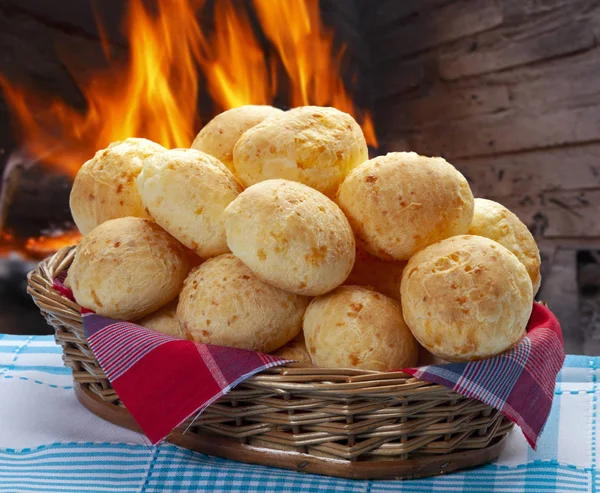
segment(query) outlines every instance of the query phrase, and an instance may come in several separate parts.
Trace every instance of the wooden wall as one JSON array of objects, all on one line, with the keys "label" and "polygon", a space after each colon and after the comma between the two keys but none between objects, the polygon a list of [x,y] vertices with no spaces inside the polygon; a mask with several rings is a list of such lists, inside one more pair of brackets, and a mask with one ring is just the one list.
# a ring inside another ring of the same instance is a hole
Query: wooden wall
[{"label": "wooden wall", "polygon": [[430,155],[442,155],[459,168],[468,178],[476,195],[491,198],[505,204],[526,222],[540,243],[544,259],[544,283],[540,296],[551,303],[569,334],[568,349],[572,351],[599,351],[600,324],[586,317],[584,331],[579,311],[582,290],[578,282],[578,252],[600,250],[600,51],[597,40],[600,29],[600,2],[593,0],[433,0],[359,2],[364,16],[368,21],[364,35],[370,46],[376,123],[383,150],[411,150]]}]

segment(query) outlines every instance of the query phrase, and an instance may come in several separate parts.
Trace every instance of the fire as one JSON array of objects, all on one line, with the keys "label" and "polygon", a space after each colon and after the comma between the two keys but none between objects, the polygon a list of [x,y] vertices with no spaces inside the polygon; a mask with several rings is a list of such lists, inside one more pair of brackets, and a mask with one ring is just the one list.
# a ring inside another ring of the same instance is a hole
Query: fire
[{"label": "fire", "polygon": [[206,79],[210,95],[220,108],[227,109],[249,104],[270,104],[272,99],[268,69],[265,63],[265,54],[255,38],[250,21],[247,14],[243,8],[235,9],[232,2],[216,2],[214,15],[216,28],[209,43],[203,45],[204,49],[198,56],[198,60]]},{"label": "fire", "polygon": [[[331,106],[358,117],[352,98],[346,90],[340,74],[340,66],[345,49],[345,45],[337,54],[334,50],[333,33],[324,27],[320,19],[319,0],[253,0],[264,32],[276,48],[290,82],[291,88],[291,107],[313,104],[320,106]],[[368,143],[373,146],[378,146],[373,123],[369,112],[364,112],[363,117],[359,119]]]},{"label": "fire", "polygon": [[80,240],[81,234],[77,231],[57,232],[51,235],[27,238],[19,238],[9,231],[2,231],[0,234],[0,255],[4,256],[18,252],[20,257],[35,260],[40,260],[50,255],[64,247],[74,245]]},{"label": "fire", "polygon": [[261,0],[254,0],[262,28],[276,48],[291,83],[291,106],[314,104],[321,106],[329,105],[354,114],[354,106],[344,87],[343,81],[339,75],[339,64],[342,57],[334,55],[333,44],[333,33],[323,28],[320,18],[318,0],[287,0],[283,1]]},{"label": "fire", "polygon": [[[99,22],[103,52],[111,62],[110,67],[82,81],[75,70],[71,72],[87,102],[87,109],[81,113],[60,99],[39,95],[31,90],[16,86],[0,75],[0,85],[16,120],[26,150],[37,159],[74,176],[83,162],[110,143],[132,136],[145,137],[169,147],[188,147],[194,137],[197,120],[198,64],[207,83],[208,90],[218,107],[222,110],[246,104],[268,104],[272,102],[277,85],[275,71],[266,61],[265,51],[258,42],[247,13],[243,8],[234,8],[233,2],[217,1],[215,7],[215,29],[209,37],[203,34],[196,18],[201,3],[196,0],[176,0],[157,3],[157,13],[150,13],[141,0],[131,0],[124,23],[130,47],[130,56],[126,64],[111,59],[110,47],[104,30]],[[334,53],[333,34],[322,26],[317,0],[253,0],[262,28],[273,44],[290,81],[290,106],[311,104],[332,106],[358,116],[340,75],[339,66],[343,52]],[[366,113],[361,120],[369,144],[377,145],[370,114]]]},{"label": "fire", "polygon": [[[345,47],[336,51],[332,32],[321,23],[318,0],[252,0],[262,30],[271,45],[262,46],[245,4],[222,0],[214,1],[214,29],[204,34],[197,20],[202,14],[203,0],[173,0],[169,2],[156,2],[156,10],[150,11],[141,0],[130,0],[123,27],[130,46],[127,60],[119,59],[111,49],[105,30],[97,15],[102,50],[107,60],[108,68],[95,71],[92,76],[82,77],[64,60],[86,101],[86,108],[81,112],[62,100],[14,84],[0,74],[0,87],[11,110],[25,151],[36,160],[72,176],[76,174],[82,164],[111,142],[133,136],[145,137],[168,147],[189,147],[200,123],[197,113],[199,83],[204,83],[217,109],[222,110],[246,104],[272,104],[276,97],[281,100],[278,89],[286,86],[289,107],[311,104],[336,107],[355,116],[363,128],[368,144],[378,146],[371,115],[366,111],[356,108],[340,74],[340,66]],[[29,248],[59,246],[55,239],[30,239]],[[277,80],[283,71],[288,80],[286,85]],[[67,234],[64,241],[76,241],[76,236]]]},{"label": "fire", "polygon": [[[174,0],[167,5],[158,2],[158,15],[154,16],[146,10],[141,0],[132,0],[125,21],[130,47],[130,57],[126,65],[113,66],[83,81],[73,69],[71,72],[87,102],[87,109],[82,113],[59,99],[38,95],[30,90],[13,85],[0,76],[0,85],[4,88],[5,97],[17,121],[21,139],[29,154],[41,161],[74,176],[85,161],[92,157],[96,150],[104,148],[112,142],[132,136],[146,137],[169,147],[188,147],[193,137],[196,112],[198,77],[192,49],[198,32],[194,9],[188,0]],[[103,41],[103,50],[109,54],[107,43]]]},{"label": "fire", "polygon": [[80,240],[82,235],[77,231],[70,231],[68,232],[53,236],[42,236],[35,238],[29,238],[25,243],[25,249],[31,256],[43,258],[55,252],[64,247],[74,245]]},{"label": "fire", "polygon": [[363,120],[361,126],[366,139],[367,143],[374,147],[378,147],[378,141],[376,136],[376,132],[374,124],[371,113],[368,111],[364,112]]}]

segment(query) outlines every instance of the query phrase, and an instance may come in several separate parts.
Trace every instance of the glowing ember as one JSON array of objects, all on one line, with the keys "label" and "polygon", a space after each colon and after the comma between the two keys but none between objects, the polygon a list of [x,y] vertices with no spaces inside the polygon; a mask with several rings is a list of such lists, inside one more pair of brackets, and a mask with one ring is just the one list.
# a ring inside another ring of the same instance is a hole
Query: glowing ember
[{"label": "glowing ember", "polygon": [[11,232],[4,231],[0,233],[0,256],[7,256],[12,253],[17,253],[22,258],[36,260],[42,259],[54,253],[63,247],[76,245],[82,236],[78,231],[58,232],[52,235],[27,238],[19,238],[14,236]]},{"label": "glowing ember", "polygon": [[67,246],[76,245],[81,238],[82,235],[77,231],[71,231],[55,236],[41,236],[37,238],[28,238],[25,244],[25,250],[33,256],[42,258],[54,253],[62,248]]},{"label": "glowing ember", "polygon": [[[204,0],[177,0],[156,3],[156,9],[150,12],[141,0],[130,0],[123,29],[129,42],[129,57],[125,62],[115,59],[102,24],[98,22],[101,46],[110,66],[84,79],[73,69],[69,70],[85,98],[87,105],[85,111],[78,111],[63,101],[13,84],[0,75],[0,85],[13,114],[25,151],[38,160],[73,177],[84,162],[112,142],[134,136],[148,138],[169,148],[189,146],[198,128],[197,104],[200,73],[216,106],[221,110],[246,104],[271,104],[277,92],[276,65],[280,62],[289,81],[289,106],[312,104],[335,107],[354,115],[362,126],[369,145],[378,146],[371,115],[355,107],[340,75],[340,65],[345,47],[336,52],[333,42],[333,33],[321,23],[318,0],[254,0],[253,4],[263,31],[276,53],[271,53],[259,42],[244,4],[219,0],[214,5],[214,29],[208,34],[203,33],[197,22]],[[55,237],[27,241],[30,251],[52,250],[62,245]]]}]

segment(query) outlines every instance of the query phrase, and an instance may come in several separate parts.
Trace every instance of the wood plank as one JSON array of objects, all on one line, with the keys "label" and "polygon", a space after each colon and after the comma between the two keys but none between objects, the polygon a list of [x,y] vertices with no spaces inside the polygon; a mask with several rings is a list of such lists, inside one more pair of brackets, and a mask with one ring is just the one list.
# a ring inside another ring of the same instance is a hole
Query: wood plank
[{"label": "wood plank", "polygon": [[362,63],[367,63],[370,59],[370,53],[369,46],[364,42],[363,29],[358,18],[358,9],[355,0],[349,0],[341,3],[330,0],[325,1],[321,0],[320,5],[320,10],[322,21],[332,32],[338,45],[346,45],[347,54],[357,59]]},{"label": "wood plank", "polygon": [[501,8],[488,0],[464,0],[460,2],[455,2],[429,12],[423,11],[421,15],[415,20],[396,27],[393,31],[379,35],[375,34],[371,42],[376,63],[380,65],[385,63],[392,59],[401,58],[442,44],[463,37],[491,29],[502,24],[503,16]]},{"label": "wood plank", "polygon": [[557,207],[538,209],[531,207],[521,208],[523,209],[514,208],[510,209],[516,214],[528,225],[535,231],[541,231],[544,238],[563,238],[578,237],[600,239],[600,227],[598,223],[598,215],[600,212],[600,207],[590,208],[586,211],[580,212],[577,215],[566,211]]},{"label": "wood plank", "polygon": [[541,238],[568,238],[572,237],[587,238],[600,238],[600,190],[574,191],[558,191],[540,192],[534,191],[530,194],[523,196],[517,195],[501,197],[489,196],[490,199],[500,202],[516,214],[530,229],[535,236]]},{"label": "wood plank", "polygon": [[469,46],[464,45],[462,50],[441,56],[439,60],[439,69],[441,77],[446,80],[451,80],[505,69],[565,55],[590,48],[596,44],[592,22],[583,20],[565,25],[524,38],[518,39],[504,38],[499,44],[485,47]]},{"label": "wood plank", "polygon": [[10,153],[16,145],[16,136],[12,130],[10,130],[11,114],[6,102],[3,97],[1,90],[0,93],[0,129],[3,131],[0,131],[0,169],[4,169]]},{"label": "wood plank", "polygon": [[[586,189],[582,190],[552,190],[543,192],[538,195],[540,207],[546,207],[551,204],[557,205],[557,206],[571,212],[574,216],[578,217],[583,214],[590,208],[596,208],[600,207],[600,189]],[[585,212],[579,212],[581,208]],[[537,202],[533,200],[534,205]]]},{"label": "wood plank", "polygon": [[[454,121],[463,117],[496,112],[509,108],[513,108],[522,112],[555,110],[600,104],[600,86],[597,81],[600,77],[600,48],[539,65],[527,66],[514,70],[486,75],[478,78],[426,85],[425,80],[418,85],[420,89],[418,99],[410,98],[404,93],[377,100],[375,106],[381,128],[390,131],[403,130],[417,125],[446,119]],[[378,76],[384,79],[397,68],[389,67]]]},{"label": "wood plank", "polygon": [[[569,144],[592,142],[600,139],[600,105],[570,109],[542,114],[534,114],[527,112],[520,114],[515,111],[505,112],[501,114],[478,116],[453,122],[438,122],[423,128],[414,128],[414,135],[409,140],[410,147],[417,152],[430,155],[442,155],[451,159],[462,157],[486,156],[499,153],[556,147]],[[394,131],[387,135],[385,131],[381,131],[382,137],[394,146]]]},{"label": "wood plank", "polygon": [[386,0],[374,2],[372,0],[359,0],[359,10],[363,12],[363,16],[367,23],[368,32],[380,32],[386,30],[387,27],[396,25],[401,20],[410,16],[414,16],[420,12],[431,9],[437,6],[448,2],[450,0]]},{"label": "wood plank", "polygon": [[29,166],[25,163],[21,172],[16,178],[16,185],[17,191],[6,206],[6,227],[14,232],[17,237],[38,236],[42,230],[54,227],[64,227],[68,224],[72,225],[72,218],[69,206],[69,196],[72,183],[72,179],[61,174],[47,169],[39,165]]},{"label": "wood plank", "polygon": [[537,15],[563,8],[572,8],[576,4],[593,4],[588,0],[503,0],[502,4],[505,18],[508,22],[518,22],[531,17]]},{"label": "wood plank", "polygon": [[359,10],[361,6],[359,0],[345,0],[342,2],[335,0],[319,0],[319,7],[323,20],[328,16],[331,18],[336,17],[345,19],[351,25],[358,27],[361,23],[360,12]]},{"label": "wood plank", "polygon": [[528,80],[517,80],[510,88],[511,99],[513,105],[520,108],[558,107],[572,107],[593,104],[600,104],[600,56],[600,49],[595,49],[587,52],[580,57],[568,57],[549,67],[537,66],[532,67],[532,75],[535,74],[535,78]]},{"label": "wood plank", "polygon": [[542,279],[542,285],[537,298],[546,301],[561,323],[566,352],[572,354],[581,354],[584,349],[583,343],[584,339],[579,312],[579,297],[577,279],[577,268],[576,251],[567,249],[557,249],[552,258],[544,258],[544,263],[549,266]]},{"label": "wood plank", "polygon": [[594,238],[589,238],[574,237],[570,238],[548,238],[538,239],[538,247],[541,242],[545,244],[550,244],[558,248],[567,248],[581,250],[600,250],[600,237]]},{"label": "wood plank", "polygon": [[374,91],[378,98],[384,98],[404,92],[417,87],[425,80],[426,67],[424,61],[416,59],[403,64],[395,70],[384,77],[373,76]]},{"label": "wood plank", "polygon": [[82,2],[78,0],[61,0],[57,2],[49,2],[45,0],[29,0],[25,2],[18,0],[3,0],[2,7],[6,12],[24,14],[30,18],[55,29],[83,37],[90,37],[100,39],[93,7],[97,9],[104,22],[104,26],[110,40],[124,44],[126,41],[121,30],[121,20],[128,3],[118,0],[104,0],[93,5],[89,2]]},{"label": "wood plank", "polygon": [[600,189],[594,188],[593,189],[555,190],[541,191],[533,188],[530,192],[523,195],[514,194],[509,196],[499,197],[495,195],[488,195],[488,197],[500,200],[501,198],[503,204],[510,208],[519,208],[523,210],[526,208],[549,209],[557,208],[564,209],[574,217],[579,217],[582,213],[579,209],[588,209],[595,206],[600,206]]},{"label": "wood plank", "polygon": [[497,112],[510,107],[509,92],[506,86],[477,86],[470,88],[449,89],[445,86],[436,86],[417,99],[406,100],[406,97],[384,99],[376,103],[375,109],[378,121],[386,125],[386,130],[403,130],[425,122],[432,122],[451,119],[454,121],[465,117]]},{"label": "wood plank", "polygon": [[[21,15],[12,15],[6,17],[0,16],[0,68],[0,73],[9,80],[14,80],[40,91],[56,92],[63,96],[72,98],[78,91],[72,79],[68,74],[64,66],[58,59],[53,42],[55,32],[42,24]],[[72,42],[76,43],[78,38],[71,38]]]},{"label": "wood plank", "polygon": [[[67,62],[74,73],[83,80],[89,75],[106,66],[106,60],[99,41],[90,36],[83,36],[71,33],[68,29],[64,31],[58,30],[50,23],[36,17],[24,14],[18,10],[14,12],[10,10],[10,15],[0,15],[0,73],[10,80],[26,87],[33,88],[39,94],[47,93],[64,100],[77,108],[85,108],[85,102],[80,91],[66,67]],[[127,55],[123,46],[113,46],[113,55],[115,60],[123,60],[122,56]],[[75,51],[72,46],[78,47]]]},{"label": "wood plank", "polygon": [[600,143],[580,146],[552,149],[523,153],[496,156],[467,160],[457,160],[452,162],[469,180],[475,196],[492,196],[501,197],[513,195],[525,195],[534,191],[545,191],[555,189],[580,189],[600,187]]}]

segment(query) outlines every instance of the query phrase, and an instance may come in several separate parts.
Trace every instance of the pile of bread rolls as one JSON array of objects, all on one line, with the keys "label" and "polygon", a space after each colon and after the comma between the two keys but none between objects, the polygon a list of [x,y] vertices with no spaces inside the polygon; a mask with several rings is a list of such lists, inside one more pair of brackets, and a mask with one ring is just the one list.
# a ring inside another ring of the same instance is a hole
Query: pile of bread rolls
[{"label": "pile of bread rolls", "polygon": [[70,200],[73,217],[83,236],[66,279],[78,303],[102,315],[130,321],[167,334],[199,342],[267,352],[322,367],[393,370],[417,365],[419,352],[430,360],[463,361],[487,358],[508,350],[522,339],[540,281],[539,249],[526,226],[503,205],[474,197],[464,176],[444,159],[425,157],[409,152],[396,152],[370,159],[362,130],[350,115],[332,108],[308,106],[285,111],[267,106],[244,106],[221,113],[205,126],[189,149],[168,149],[144,139],[132,138],[112,144],[83,165],[75,179]]}]

